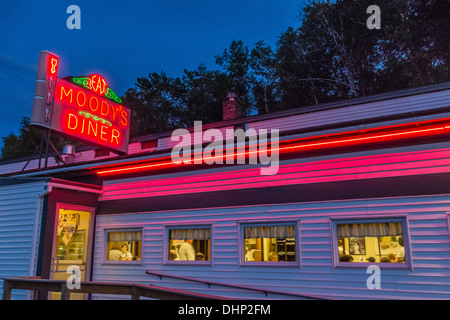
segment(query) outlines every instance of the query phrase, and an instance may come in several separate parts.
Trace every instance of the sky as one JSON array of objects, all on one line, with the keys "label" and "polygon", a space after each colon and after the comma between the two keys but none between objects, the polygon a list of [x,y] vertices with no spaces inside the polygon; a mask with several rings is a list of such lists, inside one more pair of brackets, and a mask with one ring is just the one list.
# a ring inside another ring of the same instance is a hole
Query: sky
[{"label": "sky", "polygon": [[[144,77],[153,72],[164,72],[169,76],[181,76],[184,70],[194,70],[201,64],[215,70],[215,56],[221,55],[233,40],[241,40],[251,48],[256,42],[263,40],[274,48],[278,37],[290,27],[299,27],[298,13],[303,4],[303,0],[135,0],[122,1],[110,0],[71,1],[59,0],[21,0],[7,1],[1,0],[0,5],[0,92],[1,98],[0,137],[6,136],[11,132],[17,134],[23,116],[31,116],[39,52],[45,50],[52,52],[60,57],[59,77],[86,75],[97,73],[103,75],[109,86],[120,96],[135,85],[137,78]],[[81,11],[81,29],[69,29],[66,23],[71,14],[66,12],[69,5],[77,5]]]}]

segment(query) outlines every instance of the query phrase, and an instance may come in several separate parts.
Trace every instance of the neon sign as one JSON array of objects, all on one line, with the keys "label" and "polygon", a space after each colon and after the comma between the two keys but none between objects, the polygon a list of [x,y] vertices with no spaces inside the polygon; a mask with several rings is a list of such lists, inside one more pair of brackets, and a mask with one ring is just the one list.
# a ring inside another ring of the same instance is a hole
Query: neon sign
[{"label": "neon sign", "polygon": [[47,74],[52,76],[56,76],[57,74],[58,66],[59,62],[59,58],[56,56],[52,54],[48,56],[50,57],[49,58],[48,69]]},{"label": "neon sign", "polygon": [[104,77],[98,74],[93,74],[89,76],[58,78],[57,74],[59,66],[59,57],[47,51],[43,51],[40,56],[38,68],[38,78],[36,85],[31,124],[53,130],[81,141],[107,149],[120,154],[127,154],[128,146],[130,122],[130,110],[119,104],[123,102],[108,85]]},{"label": "neon sign", "polygon": [[58,79],[56,87],[54,105],[55,106],[52,125],[60,132],[76,137],[90,143],[125,153],[127,152],[128,145],[130,113],[128,109],[110,100],[100,96],[96,92],[102,93],[102,86],[106,87],[106,81],[99,75],[96,82],[90,82],[96,84],[89,91],[64,79]]},{"label": "neon sign", "polygon": [[71,79],[73,83],[78,85],[95,93],[101,96],[103,96],[117,103],[122,103],[122,101],[115,93],[111,88],[107,86],[107,84],[105,80],[102,76],[97,74],[93,74],[88,77],[74,77]]},{"label": "neon sign", "polygon": [[53,104],[55,88],[59,66],[59,57],[51,52],[45,51],[40,52],[36,83],[35,94],[33,102],[33,106],[31,120],[31,124],[46,128],[51,128],[51,119],[53,111]]}]

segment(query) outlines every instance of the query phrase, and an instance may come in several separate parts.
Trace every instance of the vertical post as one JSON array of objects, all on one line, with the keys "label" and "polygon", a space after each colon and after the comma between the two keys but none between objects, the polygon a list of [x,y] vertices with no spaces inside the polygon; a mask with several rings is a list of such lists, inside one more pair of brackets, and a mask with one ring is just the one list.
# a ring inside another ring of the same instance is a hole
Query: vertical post
[{"label": "vertical post", "polygon": [[51,134],[51,129],[48,129],[47,139],[46,143],[45,158],[45,163],[44,168],[47,168],[48,162],[48,151],[50,142]]},{"label": "vertical post", "polygon": [[131,300],[140,300],[140,288],[139,288],[134,285],[131,288]]},{"label": "vertical post", "polygon": [[4,279],[3,288],[3,300],[11,300],[11,298],[12,284],[10,280]]},{"label": "vertical post", "polygon": [[41,139],[39,149],[38,167],[40,170],[41,168],[42,151],[43,144],[44,142],[44,131],[42,131],[41,134]]},{"label": "vertical post", "polygon": [[61,285],[61,300],[70,300],[70,290],[67,286],[67,283],[65,282],[64,281]]}]

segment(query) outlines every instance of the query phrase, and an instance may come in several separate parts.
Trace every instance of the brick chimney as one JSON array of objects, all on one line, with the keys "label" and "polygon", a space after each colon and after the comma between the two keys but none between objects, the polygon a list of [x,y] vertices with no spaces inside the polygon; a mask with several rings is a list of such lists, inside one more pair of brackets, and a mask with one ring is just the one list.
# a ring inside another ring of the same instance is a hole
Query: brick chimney
[{"label": "brick chimney", "polygon": [[234,92],[230,92],[226,94],[226,99],[223,103],[223,120],[227,120],[239,118],[241,115],[241,111],[238,99],[238,95]]}]

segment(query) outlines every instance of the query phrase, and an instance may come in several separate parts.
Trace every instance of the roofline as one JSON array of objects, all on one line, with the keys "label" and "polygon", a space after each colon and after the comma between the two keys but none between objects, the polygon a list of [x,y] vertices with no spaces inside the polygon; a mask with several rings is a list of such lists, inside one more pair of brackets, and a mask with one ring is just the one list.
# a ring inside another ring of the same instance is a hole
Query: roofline
[{"label": "roofline", "polygon": [[[241,125],[247,123],[285,117],[327,110],[362,104],[399,98],[421,94],[446,90],[450,89],[450,81],[442,82],[443,83],[414,87],[367,96],[355,98],[351,98],[339,101],[307,106],[259,115],[250,116],[206,124],[202,124],[202,129],[215,128],[234,125]],[[173,131],[165,131],[167,132],[157,133],[130,138],[129,142],[133,143],[170,136],[172,135]],[[28,155],[27,157],[16,158],[4,160],[0,160],[0,164],[14,163],[20,161],[26,161],[30,159]],[[148,154],[135,154],[115,157],[114,160],[121,160],[132,157],[148,156]],[[113,159],[99,159],[89,162],[90,166],[106,161],[111,162]],[[86,145],[81,147],[82,151],[100,149],[99,147],[89,146]],[[168,150],[161,150],[158,152],[151,152],[152,156],[159,154],[166,154]],[[68,166],[64,166],[64,168],[77,167],[84,164],[75,163]],[[194,131],[194,127],[189,127],[185,130]],[[283,135],[290,135],[294,132],[287,132]],[[33,172],[42,170],[30,170]]]}]

